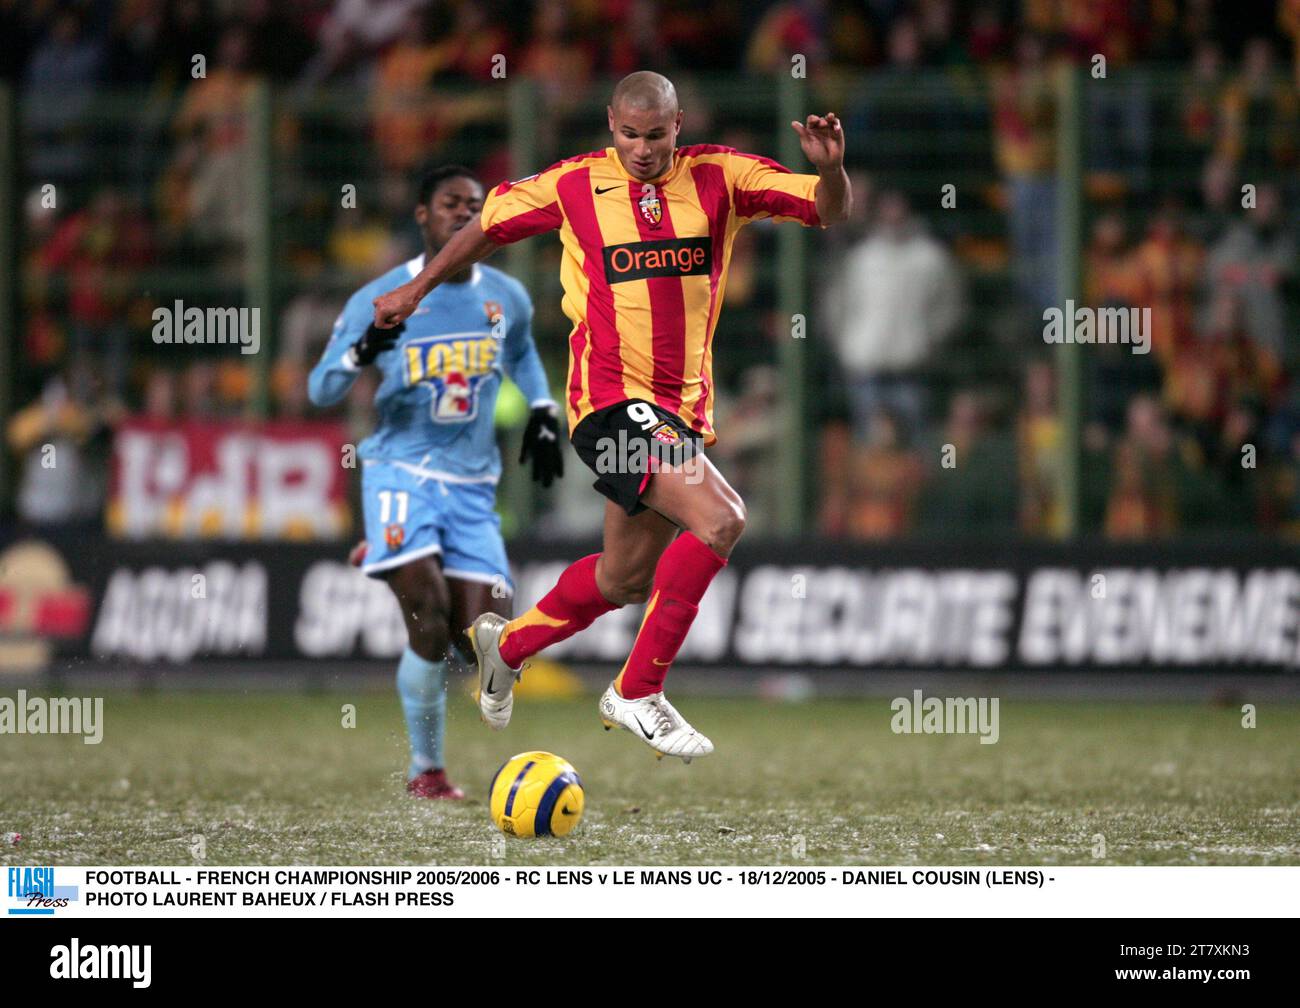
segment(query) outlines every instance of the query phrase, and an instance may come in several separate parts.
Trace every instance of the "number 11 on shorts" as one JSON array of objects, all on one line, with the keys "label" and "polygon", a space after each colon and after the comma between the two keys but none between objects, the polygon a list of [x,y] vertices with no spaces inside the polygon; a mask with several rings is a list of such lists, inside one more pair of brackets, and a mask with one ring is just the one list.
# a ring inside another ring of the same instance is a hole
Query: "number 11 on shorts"
[{"label": "number 11 on shorts", "polygon": [[397,504],[397,514],[396,521],[400,524],[404,524],[407,520],[409,496],[408,492],[402,491],[395,492],[391,491],[380,491],[378,495],[380,502],[380,521],[387,524],[391,519],[391,515],[393,499],[395,496]]}]

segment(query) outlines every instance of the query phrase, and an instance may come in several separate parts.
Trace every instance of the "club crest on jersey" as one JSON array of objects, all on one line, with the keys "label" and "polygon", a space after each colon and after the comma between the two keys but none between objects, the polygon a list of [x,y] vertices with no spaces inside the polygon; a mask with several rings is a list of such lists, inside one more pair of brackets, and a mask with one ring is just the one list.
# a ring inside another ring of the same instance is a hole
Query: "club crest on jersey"
[{"label": "club crest on jersey", "polygon": [[394,523],[386,526],[384,530],[384,536],[386,544],[390,550],[395,550],[400,549],[404,541],[404,527],[400,524]]},{"label": "club crest on jersey", "polygon": [[639,202],[639,209],[644,219],[653,227],[657,227],[662,219],[662,207],[659,197],[653,189],[648,189]]},{"label": "club crest on jersey", "polygon": [[484,309],[488,324],[494,326],[499,322],[503,320],[503,310],[500,302],[489,300],[483,302]]},{"label": "club crest on jersey", "polygon": [[449,423],[468,421],[477,415],[478,391],[482,381],[499,368],[496,362],[502,342],[491,333],[460,333],[412,340],[402,346],[404,357],[404,377],[406,385],[426,385],[431,393],[430,416],[434,422]]},{"label": "club crest on jersey", "polygon": [[662,423],[651,432],[654,438],[662,443],[673,445],[680,443],[681,439],[677,431],[669,423]]}]

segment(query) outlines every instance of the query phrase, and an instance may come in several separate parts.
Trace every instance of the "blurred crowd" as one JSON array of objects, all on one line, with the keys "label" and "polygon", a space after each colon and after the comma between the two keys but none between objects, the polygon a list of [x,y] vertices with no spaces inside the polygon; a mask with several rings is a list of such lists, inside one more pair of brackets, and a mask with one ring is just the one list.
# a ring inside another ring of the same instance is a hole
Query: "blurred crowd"
[{"label": "blurred crowd", "polygon": [[[775,101],[747,99],[745,81],[786,74],[802,60],[817,104],[843,109],[858,200],[851,224],[811,237],[813,323],[806,350],[814,471],[806,501],[822,534],[869,539],[931,533],[1059,535],[1064,528],[1058,356],[1043,341],[1043,309],[1057,305],[1151,308],[1152,353],[1115,345],[1079,348],[1084,380],[1082,529],[1129,540],[1220,528],[1300,535],[1300,386],[1296,382],[1297,280],[1300,0],[1234,6],[1209,0],[892,0],[743,3],[726,0],[538,0],[528,3],[409,0],[0,0],[1,75],[21,101],[24,250],[18,404],[4,434],[22,469],[16,505],[27,521],[92,521],[104,502],[102,470],[114,418],[130,413],[184,421],[246,416],[254,383],[247,358],[189,347],[183,357],[152,345],[150,311],[160,303],[244,304],[257,208],[254,145],[272,151],[275,333],[268,403],[271,416],[306,417],[305,379],[348,292],[419,250],[410,220],[412,177],[438,159],[470,163],[487,184],[606,142],[601,107],[611,78],[647,66],[675,77],[687,112],[682,142],[713,141],[775,155]],[[774,228],[741,231],[714,353],[719,385],[720,463],[747,499],[755,529],[772,528],[784,488],[775,479],[783,387],[780,346],[791,326],[777,311]],[[1058,163],[1059,67],[1078,67],[1084,205],[1081,289],[1061,285]],[[554,381],[564,372],[554,244],[538,246],[535,327]],[[535,164],[511,164],[504,73],[536,81]],[[365,375],[344,407],[360,437],[375,386]],[[79,461],[54,478],[38,454],[53,438]],[[268,135],[258,137],[258,82],[275,88]]]},{"label": "blurred crowd", "polygon": [[[1186,60],[1170,78],[1125,67],[1156,34],[1139,20],[1142,4],[1117,6],[1105,43],[1077,45],[1069,32],[1016,32],[1007,59],[988,74],[993,185],[976,201],[1002,218],[982,231],[978,217],[943,210],[934,178],[954,178],[958,170],[898,172],[884,160],[856,188],[867,195],[860,239],[850,243],[828,295],[840,313],[828,332],[846,380],[845,431],[824,431],[829,493],[823,502],[822,530],[869,538],[948,530],[977,535],[1016,528],[1031,536],[1059,536],[1068,521],[1061,495],[1062,429],[1058,414],[1058,356],[1043,341],[1045,308],[1150,308],[1150,354],[1121,345],[1087,345],[1075,350],[1083,375],[1080,527],[1118,539],[1159,538],[1181,532],[1262,530],[1300,536],[1300,362],[1297,227],[1300,223],[1300,124],[1294,48],[1297,5],[1259,5],[1270,17],[1232,51],[1212,25],[1210,5],[1190,5],[1183,44]],[[1057,139],[1062,106],[1053,76],[1060,64],[1081,66],[1083,241],[1080,287],[1061,282],[1059,252],[1070,236],[1059,233]],[[866,128],[911,104],[942,111],[928,121],[937,134],[960,133],[961,98],[950,80],[927,83],[931,102],[868,97],[855,121]],[[895,22],[890,49],[904,65],[921,58],[919,20]],[[1004,266],[1010,305],[981,288],[974,302],[960,292]],[[919,152],[921,157],[961,151],[959,138]],[[1095,74],[1097,52],[1108,55],[1101,76]]]},{"label": "blurred crowd", "polygon": [[824,70],[898,69],[899,27],[914,37],[915,63],[940,68],[963,64],[992,66],[1004,60],[1018,36],[1033,35],[1052,52],[1082,60],[1103,52],[1119,66],[1138,61],[1190,61],[1208,38],[1237,53],[1250,38],[1269,33],[1295,47],[1300,13],[1293,2],[1230,5],[1220,0],[886,0],[750,0],[196,0],[5,0],[0,6],[6,39],[4,79],[57,79],[61,82],[180,87],[190,78],[192,54],[215,54],[237,34],[244,39],[239,61],[246,70],[284,82],[315,85],[338,79],[357,84],[388,78],[490,82],[496,55],[560,93],[654,64],[667,71],[772,73],[788,70],[792,53],[804,56],[811,74]]}]

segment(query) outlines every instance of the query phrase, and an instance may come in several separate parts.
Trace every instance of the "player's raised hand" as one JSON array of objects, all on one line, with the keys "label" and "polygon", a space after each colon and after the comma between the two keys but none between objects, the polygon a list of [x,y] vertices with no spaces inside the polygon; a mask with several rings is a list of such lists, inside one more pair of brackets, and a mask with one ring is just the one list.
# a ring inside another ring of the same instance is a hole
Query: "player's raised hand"
[{"label": "player's raised hand", "polygon": [[829,113],[825,116],[809,115],[804,123],[792,120],[792,126],[799,135],[802,149],[809,161],[820,170],[836,170],[842,166],[844,154],[844,137],[842,125],[835,113]]},{"label": "player's raised hand", "polygon": [[380,329],[389,329],[399,324],[412,315],[418,306],[420,298],[412,284],[408,282],[383,295],[372,300],[375,311],[374,326]]}]

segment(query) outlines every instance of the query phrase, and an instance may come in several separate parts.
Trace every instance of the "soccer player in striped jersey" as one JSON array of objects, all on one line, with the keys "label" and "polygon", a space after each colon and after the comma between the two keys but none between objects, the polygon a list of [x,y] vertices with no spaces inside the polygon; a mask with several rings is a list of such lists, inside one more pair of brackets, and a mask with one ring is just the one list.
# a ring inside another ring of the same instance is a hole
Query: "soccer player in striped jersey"
[{"label": "soccer player in striped jersey", "polygon": [[599,702],[605,727],[622,726],[663,755],[689,759],[713,752],[712,741],[692,728],[663,695],[664,681],[710,582],[722,567],[745,526],[744,502],[701,452],[714,443],[711,339],[719,316],[734,235],[744,224],[764,217],[822,227],[847,218],[851,201],[841,124],[834,113],[791,123],[816,174],[796,174],[768,159],[713,145],[675,146],[682,118],[674,86],[663,76],[642,70],[619,81],[607,111],[613,146],[559,162],[534,176],[493,188],[475,225],[463,228],[412,280],[374,300],[375,326],[394,326],[405,320],[428,291],[502,245],[559,228],[564,312],[573,324],[565,402],[574,450],[597,475],[595,486],[606,498],[603,551],[574,562],[533,609],[510,621],[492,612],[477,617],[469,632],[480,666],[480,712],[490,727],[503,728],[511,718],[513,686],[526,658],[590,625],[601,614],[630,603],[648,602],[628,660]]}]

